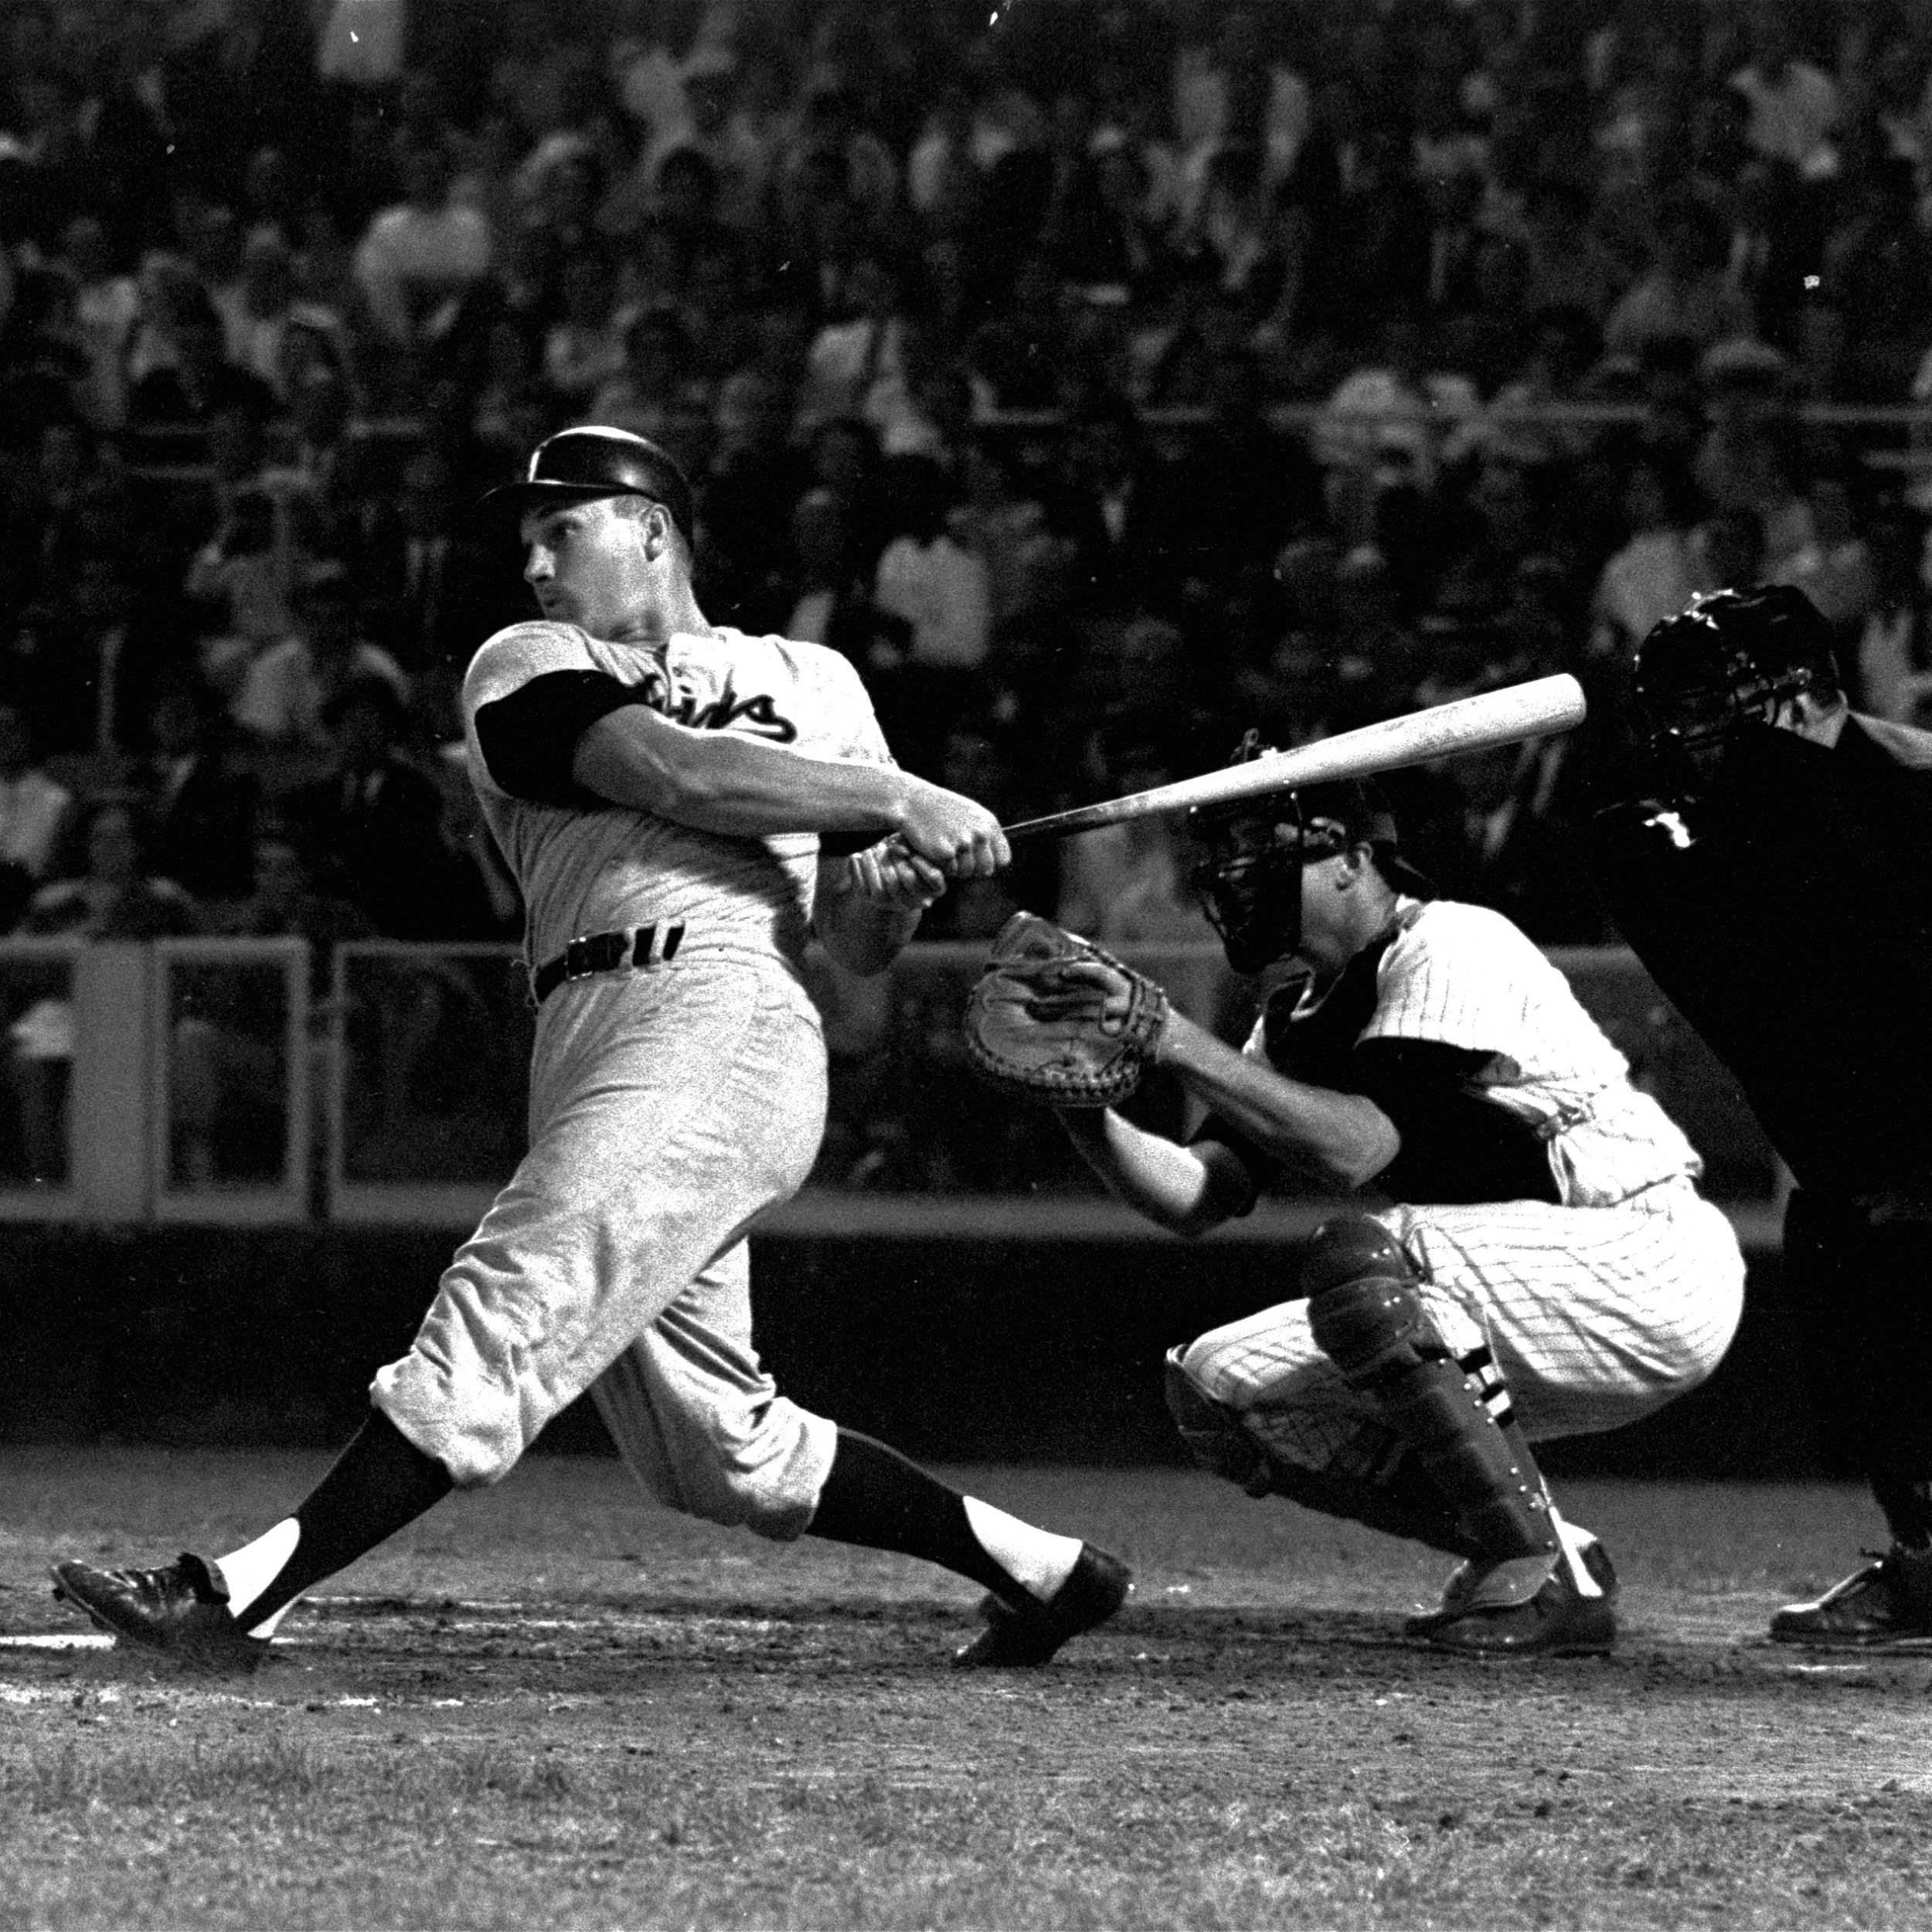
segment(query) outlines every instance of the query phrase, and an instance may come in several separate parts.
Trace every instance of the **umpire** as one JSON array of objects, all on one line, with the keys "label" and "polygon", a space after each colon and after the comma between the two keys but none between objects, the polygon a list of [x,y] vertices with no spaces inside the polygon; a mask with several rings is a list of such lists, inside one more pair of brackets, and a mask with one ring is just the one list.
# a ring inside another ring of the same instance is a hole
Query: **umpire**
[{"label": "umpire", "polygon": [[1932,1113],[1923,1103],[1932,1070],[1932,734],[1852,712],[1844,691],[1827,622],[1801,590],[1764,585],[1704,596],[1651,630],[1636,655],[1634,690],[1642,743],[1623,796],[1594,820],[1594,859],[1611,916],[1657,982],[1736,1077],[1795,1182],[1783,1228],[1786,1281],[1808,1349],[1806,1367],[1827,1440],[1848,1450],[1870,1482],[1889,1530],[1890,1548],[1815,1600],[1777,1610],[1770,1634],[1789,1643],[1864,1648],[1932,1636],[1932,1427],[1924,1393],[1932,1379]]}]

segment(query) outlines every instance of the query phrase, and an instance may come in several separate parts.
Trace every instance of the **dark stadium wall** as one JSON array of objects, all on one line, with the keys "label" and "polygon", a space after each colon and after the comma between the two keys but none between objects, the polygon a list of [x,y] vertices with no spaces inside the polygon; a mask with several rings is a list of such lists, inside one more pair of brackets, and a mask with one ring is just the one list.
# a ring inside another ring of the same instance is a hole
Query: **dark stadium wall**
[{"label": "dark stadium wall", "polygon": [[[1161,1359],[1168,1345],[1279,1298],[1290,1251],[1269,1243],[1190,1246],[1176,1242],[839,1240],[772,1236],[753,1250],[759,1346],[788,1395],[931,1461],[1117,1464],[1182,1462],[1161,1397]],[[355,1427],[372,1371],[406,1346],[452,1246],[447,1231],[335,1229],[95,1230],[21,1226],[0,1229],[0,1261],[11,1308],[0,1337],[0,1440],[331,1447]],[[1776,1253],[1753,1251],[1745,1321],[1730,1355],[1709,1384],[1657,1417],[1614,1434],[1552,1446],[1544,1460],[1556,1473],[1764,1478],[1844,1474],[1821,1454],[1809,1423],[1794,1329],[1781,1301]],[[538,1453],[611,1453],[601,1424],[584,1400],[553,1422]]]}]

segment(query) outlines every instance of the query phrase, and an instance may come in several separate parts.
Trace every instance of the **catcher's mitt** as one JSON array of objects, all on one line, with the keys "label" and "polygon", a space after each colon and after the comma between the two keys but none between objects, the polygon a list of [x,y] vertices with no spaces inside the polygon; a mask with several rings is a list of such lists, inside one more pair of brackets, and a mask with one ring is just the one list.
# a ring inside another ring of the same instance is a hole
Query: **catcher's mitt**
[{"label": "catcher's mitt", "polygon": [[1169,1009],[1163,988],[1090,942],[1036,915],[1021,911],[1010,917],[995,938],[989,958],[968,1001],[963,1026],[973,1065],[981,1078],[1005,1093],[1062,1107],[1098,1107],[1122,1100],[1136,1089],[1145,1064],[1155,1055]]}]

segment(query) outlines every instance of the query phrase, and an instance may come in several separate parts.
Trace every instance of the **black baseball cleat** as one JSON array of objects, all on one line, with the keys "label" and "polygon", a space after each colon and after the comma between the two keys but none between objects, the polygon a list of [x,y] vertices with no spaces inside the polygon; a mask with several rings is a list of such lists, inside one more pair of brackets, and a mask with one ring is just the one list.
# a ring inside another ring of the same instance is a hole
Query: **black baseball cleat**
[{"label": "black baseball cleat", "polygon": [[1114,1557],[1084,1543],[1072,1570],[1051,1599],[1018,1611],[989,1594],[979,1607],[988,1626],[975,1639],[954,1652],[954,1668],[1031,1668],[1046,1664],[1065,1641],[1105,1622],[1119,1610],[1131,1590],[1131,1571]]},{"label": "black baseball cleat", "polygon": [[1895,1546],[1886,1553],[1874,1559],[1812,1600],[1788,1605],[1777,1611],[1770,1620],[1769,1635],[1776,1641],[1828,1648],[1871,1648],[1893,1644],[1922,1645],[1932,1640],[1932,1552]]},{"label": "black baseball cleat", "polygon": [[253,1672],[268,1654],[270,1644],[244,1631],[228,1608],[228,1594],[210,1566],[199,1556],[186,1553],[175,1563],[156,1569],[103,1570],[75,1560],[52,1565],[55,1597],[73,1605],[121,1643],[162,1655],[188,1668],[227,1674]]},{"label": "black baseball cleat", "polygon": [[1452,1578],[1440,1610],[1407,1620],[1404,1633],[1422,1638],[1434,1648],[1464,1655],[1505,1658],[1602,1655],[1612,1649],[1617,1634],[1615,1604],[1619,1589],[1614,1569],[1601,1543],[1593,1540],[1582,1548],[1581,1560],[1601,1594],[1587,1596],[1579,1588],[1567,1561],[1557,1561],[1534,1590],[1516,1601],[1493,1600],[1511,1592],[1487,1588],[1512,1566],[1502,1565],[1478,1573],[1467,1565]]}]

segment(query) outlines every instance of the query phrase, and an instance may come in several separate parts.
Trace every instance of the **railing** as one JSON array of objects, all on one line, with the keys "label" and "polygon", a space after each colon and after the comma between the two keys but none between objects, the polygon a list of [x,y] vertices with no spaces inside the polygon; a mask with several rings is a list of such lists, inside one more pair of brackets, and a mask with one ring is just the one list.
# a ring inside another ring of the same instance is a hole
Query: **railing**
[{"label": "railing", "polygon": [[[468,1226],[511,1172],[523,1145],[527,1063],[534,1019],[518,954],[505,945],[358,942],[338,947],[318,988],[300,940],[167,940],[145,946],[0,940],[0,1218],[115,1223],[303,1221]],[[809,1185],[776,1226],[913,1235],[1146,1232],[1104,1196],[1046,1111],[1010,1105],[978,1083],[966,1060],[957,1020],[983,947],[937,944],[912,947],[888,975],[861,981],[814,957],[809,979],[825,1021],[832,1095],[825,1145]],[[1775,1159],[1734,1085],[1626,951],[1578,948],[1553,952],[1589,1008],[1706,1155],[1710,1192],[1747,1212],[1762,1212],[1777,1187]],[[1257,988],[1229,972],[1216,947],[1128,948],[1190,1016],[1232,1040],[1250,1022]],[[1142,1123],[1176,1131],[1192,1123],[1179,1088],[1156,1076],[1129,1105]],[[1318,1206],[1284,1196],[1264,1204],[1231,1238],[1267,1237],[1300,1225]]]}]

